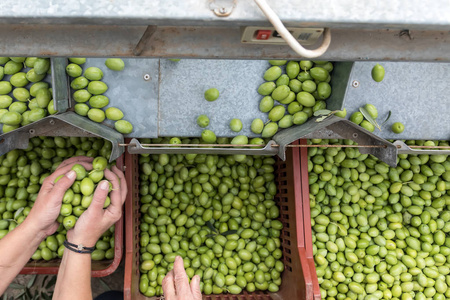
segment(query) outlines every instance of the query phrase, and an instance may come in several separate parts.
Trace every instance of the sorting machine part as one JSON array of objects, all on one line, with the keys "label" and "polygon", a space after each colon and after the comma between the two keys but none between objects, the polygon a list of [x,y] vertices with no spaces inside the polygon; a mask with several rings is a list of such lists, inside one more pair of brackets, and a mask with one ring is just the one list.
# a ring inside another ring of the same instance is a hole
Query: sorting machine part
[{"label": "sorting machine part", "polygon": [[56,57],[51,59],[52,82],[52,86],[54,105],[54,109],[60,113],[66,112],[70,108],[69,97],[69,79],[66,73],[67,58]]},{"label": "sorting machine part", "polygon": [[354,141],[361,145],[377,145],[381,147],[363,147],[358,150],[363,154],[371,154],[393,167],[397,166],[397,147],[391,143],[379,137],[350,121],[333,115],[320,122],[316,122],[318,117],[311,119],[304,124],[286,129],[275,135],[273,139],[280,145],[278,155],[281,159],[285,160],[285,146],[298,139],[349,139]]},{"label": "sorting machine part", "polygon": [[112,142],[112,150],[109,162],[114,161],[124,153],[124,147],[118,146],[124,142],[123,135],[111,128],[91,121],[84,117],[80,116],[73,112],[64,112],[66,113],[48,116],[31,124],[21,127],[13,131],[0,135],[0,156],[14,149],[26,149],[29,143],[29,139],[36,136],[65,136],[88,137],[100,137]]},{"label": "sorting machine part", "polygon": [[421,154],[434,155],[450,155],[450,150],[443,150],[427,149],[423,149],[415,150],[413,149],[402,141],[398,140],[393,143],[397,148],[398,150],[398,154],[410,154],[417,155]]},{"label": "sorting machine part", "polygon": [[275,143],[274,141],[269,141],[264,148],[253,149],[243,148],[223,148],[189,147],[145,147],[141,145],[137,139],[132,139],[128,146],[128,152],[131,154],[209,154],[216,155],[214,154],[223,155],[276,155],[278,152],[277,148],[274,147]]},{"label": "sorting machine part", "polygon": [[272,140],[268,142],[264,148],[258,149],[236,148],[205,148],[197,147],[193,148],[179,147],[169,147],[151,146],[143,147],[137,139],[132,139],[128,147],[129,154],[159,154],[163,153],[172,154],[185,154],[189,153],[202,154],[219,154],[232,155],[236,154],[255,155],[278,155],[282,160],[286,160],[286,149],[287,145],[301,138],[346,139],[351,139],[361,145],[373,145],[381,147],[364,147],[360,148],[360,152],[364,154],[371,154],[390,165],[395,167],[397,163],[397,148],[396,146],[349,121],[335,116],[331,116],[321,122],[316,122],[317,118],[312,119],[304,124],[285,129],[274,136]]}]

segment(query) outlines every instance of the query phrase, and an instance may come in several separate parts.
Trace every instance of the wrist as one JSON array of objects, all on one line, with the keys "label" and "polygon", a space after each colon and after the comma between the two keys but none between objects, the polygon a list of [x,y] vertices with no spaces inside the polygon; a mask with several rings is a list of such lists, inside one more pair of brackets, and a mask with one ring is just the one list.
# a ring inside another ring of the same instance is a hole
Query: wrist
[{"label": "wrist", "polygon": [[44,229],[39,226],[38,222],[34,222],[34,219],[31,219],[27,218],[19,225],[25,228],[26,232],[32,233],[35,238],[39,241],[39,243],[46,239],[48,235]]},{"label": "wrist", "polygon": [[88,236],[79,235],[72,229],[67,232],[67,241],[73,244],[78,245],[82,245],[86,247],[95,247],[96,243],[98,239],[93,239],[92,237]]}]

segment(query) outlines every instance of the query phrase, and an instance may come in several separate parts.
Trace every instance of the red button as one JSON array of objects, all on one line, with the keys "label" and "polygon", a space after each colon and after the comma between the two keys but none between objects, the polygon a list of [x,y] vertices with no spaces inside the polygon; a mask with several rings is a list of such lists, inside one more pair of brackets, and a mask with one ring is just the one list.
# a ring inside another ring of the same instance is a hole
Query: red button
[{"label": "red button", "polygon": [[258,30],[256,33],[256,39],[259,40],[267,40],[269,39],[272,32],[271,30]]}]

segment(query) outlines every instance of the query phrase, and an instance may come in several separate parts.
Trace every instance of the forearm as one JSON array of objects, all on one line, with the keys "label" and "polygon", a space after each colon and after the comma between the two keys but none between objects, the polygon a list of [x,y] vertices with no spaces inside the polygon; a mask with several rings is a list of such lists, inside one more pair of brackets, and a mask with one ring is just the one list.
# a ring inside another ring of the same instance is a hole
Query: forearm
[{"label": "forearm", "polygon": [[0,295],[3,294],[8,286],[29,260],[40,244],[45,238],[44,234],[36,230],[36,226],[26,220],[3,238],[0,241],[0,276],[3,280],[0,280]]},{"label": "forearm", "polygon": [[58,274],[53,299],[62,299],[66,300],[75,299],[92,299],[91,284],[91,256],[88,254],[80,254],[65,248],[63,257]]}]

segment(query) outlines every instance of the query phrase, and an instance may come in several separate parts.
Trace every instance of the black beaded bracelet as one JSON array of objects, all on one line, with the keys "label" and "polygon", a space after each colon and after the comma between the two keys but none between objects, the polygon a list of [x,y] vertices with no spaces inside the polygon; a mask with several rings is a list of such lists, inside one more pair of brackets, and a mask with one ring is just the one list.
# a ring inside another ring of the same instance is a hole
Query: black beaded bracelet
[{"label": "black beaded bracelet", "polygon": [[88,254],[92,253],[95,249],[95,247],[86,247],[82,245],[83,244],[78,245],[71,243],[66,240],[63,244],[64,244],[65,248],[66,248],[74,252],[82,254]]}]

